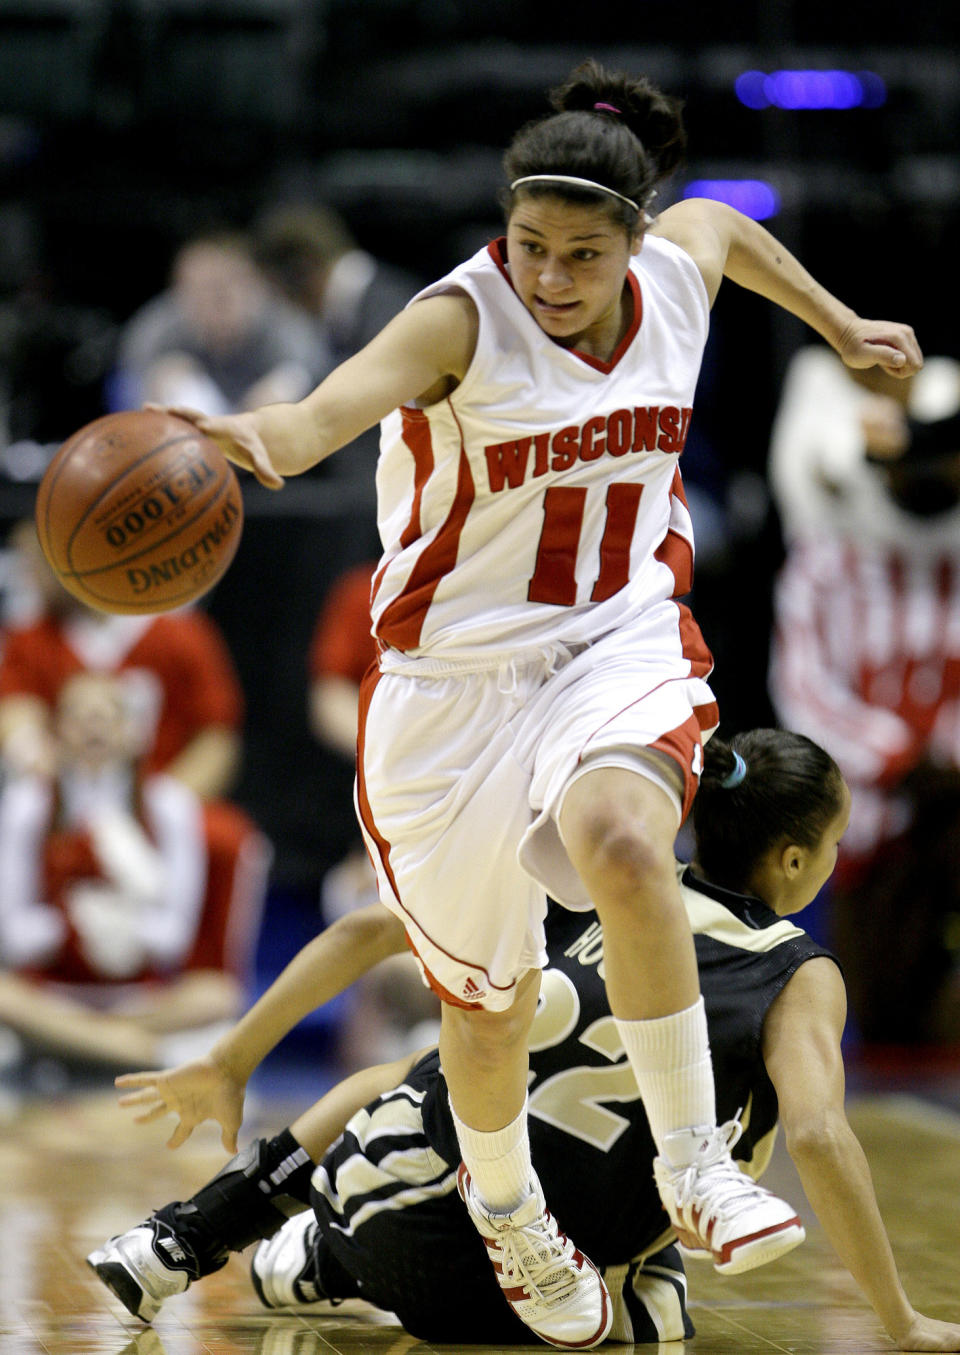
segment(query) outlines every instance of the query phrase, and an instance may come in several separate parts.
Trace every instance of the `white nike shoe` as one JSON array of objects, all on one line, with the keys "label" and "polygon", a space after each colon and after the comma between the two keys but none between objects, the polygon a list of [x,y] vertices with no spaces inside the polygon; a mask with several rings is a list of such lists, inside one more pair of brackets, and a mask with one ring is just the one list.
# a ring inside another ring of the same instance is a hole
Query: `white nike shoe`
[{"label": "white nike shoe", "polygon": [[123,1234],[113,1237],[88,1255],[87,1262],[102,1281],[133,1315],[146,1322],[152,1321],[167,1298],[184,1292],[199,1275],[199,1268],[191,1252],[176,1237],[168,1225],[154,1217]]},{"label": "white nike shoe", "polygon": [[270,1238],[261,1242],[256,1249],[251,1264],[251,1280],[261,1302],[266,1308],[279,1308],[314,1303],[327,1297],[316,1284],[314,1259],[315,1255],[314,1243],[318,1226],[316,1216],[311,1208],[289,1218],[282,1228]]}]

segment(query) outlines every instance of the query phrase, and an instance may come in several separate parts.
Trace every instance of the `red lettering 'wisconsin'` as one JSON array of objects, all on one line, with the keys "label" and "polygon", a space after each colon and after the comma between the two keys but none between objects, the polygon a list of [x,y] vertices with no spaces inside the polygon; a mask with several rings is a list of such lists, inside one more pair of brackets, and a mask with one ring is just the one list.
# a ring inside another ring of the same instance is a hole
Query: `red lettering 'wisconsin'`
[{"label": "red lettering 'wisconsin'", "polygon": [[605,417],[593,416],[580,425],[569,425],[551,434],[544,433],[488,445],[484,448],[490,492],[519,487],[528,479],[538,477],[549,471],[563,472],[578,463],[596,460],[605,455],[620,457],[634,453],[655,451],[680,455],[686,442],[693,408],[667,405],[618,409]]}]

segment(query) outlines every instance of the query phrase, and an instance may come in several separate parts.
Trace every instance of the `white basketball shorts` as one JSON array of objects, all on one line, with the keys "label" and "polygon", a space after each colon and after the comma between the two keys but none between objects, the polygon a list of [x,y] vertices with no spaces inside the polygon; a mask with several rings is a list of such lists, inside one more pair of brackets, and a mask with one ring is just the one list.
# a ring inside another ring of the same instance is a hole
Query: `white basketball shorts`
[{"label": "white basketball shorts", "polygon": [[686,608],[664,602],[627,632],[615,632],[573,654],[566,648],[510,659],[484,669],[387,653],[365,679],[361,697],[356,805],[366,843],[377,872],[382,902],[399,916],[428,981],[446,1002],[502,1010],[512,1004],[515,983],[528,970],[546,964],[543,930],[547,894],[575,910],[592,906],[561,842],[556,823],[566,790],[581,771],[605,765],[627,766],[668,787],[636,752],[652,748],[667,754],[681,769],[685,791],[677,825],[691,804],[702,759],[702,742],[717,725],[717,705],[705,680],[711,659]]}]

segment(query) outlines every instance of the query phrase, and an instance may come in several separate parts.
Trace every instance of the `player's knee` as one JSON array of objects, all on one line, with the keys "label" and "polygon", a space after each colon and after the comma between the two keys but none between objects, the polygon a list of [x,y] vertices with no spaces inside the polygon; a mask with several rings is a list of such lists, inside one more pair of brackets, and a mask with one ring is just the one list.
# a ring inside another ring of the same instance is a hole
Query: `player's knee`
[{"label": "player's knee", "polygon": [[641,816],[629,814],[616,805],[599,804],[582,812],[568,837],[567,846],[574,865],[586,882],[602,881],[605,893],[632,897],[650,887],[651,883],[658,880],[665,869],[673,871],[670,855]]},{"label": "player's knee", "polygon": [[515,1049],[525,1047],[530,1025],[530,1017],[523,1004],[514,1006],[504,1011],[489,1011],[482,1009],[467,1009],[445,1006],[443,1010],[443,1023],[461,1046],[468,1051],[472,1060],[476,1063],[491,1066],[503,1063]]}]

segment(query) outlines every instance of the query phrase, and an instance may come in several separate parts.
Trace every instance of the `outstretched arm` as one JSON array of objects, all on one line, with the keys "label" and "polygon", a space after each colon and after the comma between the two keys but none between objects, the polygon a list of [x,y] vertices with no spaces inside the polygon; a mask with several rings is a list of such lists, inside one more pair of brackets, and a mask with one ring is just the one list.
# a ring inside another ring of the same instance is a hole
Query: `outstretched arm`
[{"label": "outstretched arm", "polygon": [[206,1056],[170,1070],[123,1074],[115,1080],[118,1087],[130,1090],[120,1098],[120,1105],[137,1110],[136,1123],[149,1123],[170,1112],[179,1118],[167,1145],[173,1149],[183,1144],[198,1124],[212,1118],[221,1124],[223,1146],[236,1153],[246,1082],[267,1053],[310,1012],[325,1004],[385,957],[404,950],[405,940],[402,924],[378,903],[344,916],[308,943],[292,960],[262,996],[227,1034],[217,1041]]},{"label": "outstretched arm", "polygon": [[846,995],[841,975],[832,961],[822,956],[803,963],[770,1009],[764,1025],[764,1060],[778,1097],[786,1145],[798,1171],[805,1192],[828,1238],[899,1348],[906,1351],[960,1351],[960,1325],[941,1322],[918,1313],[906,1297],[879,1209],[866,1156],[847,1119],[844,1108],[844,1074],[840,1041],[846,1014]]},{"label": "outstretched arm", "polygon": [[189,409],[173,410],[217,441],[228,460],[254,473],[267,488],[281,488],[284,476],[302,473],[350,442],[401,405],[418,399],[427,404],[441,398],[459,383],[473,358],[478,324],[476,307],[464,294],[444,294],[421,300],[395,316],[366,347],[340,365],[309,395],[299,402],[264,405],[250,413],[214,418]]},{"label": "outstretched arm", "polygon": [[692,256],[701,273],[712,305],[724,276],[792,312],[822,336],[852,369],[879,366],[894,376],[912,376],[923,364],[922,354],[911,327],[901,323],[863,319],[824,288],[774,236],[752,219],[724,204],[707,199],[692,198],[679,202],[662,213],[651,228],[651,233],[672,240]]}]

